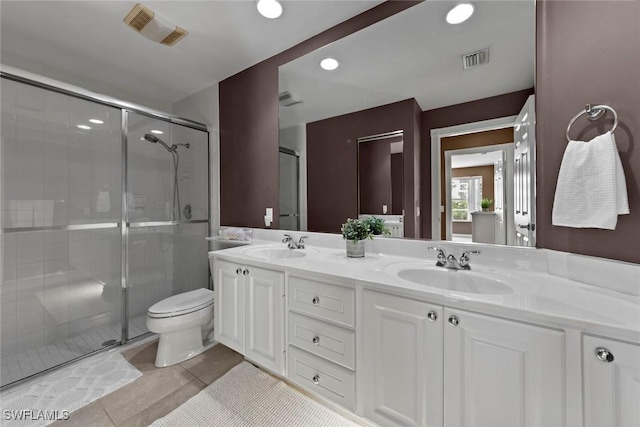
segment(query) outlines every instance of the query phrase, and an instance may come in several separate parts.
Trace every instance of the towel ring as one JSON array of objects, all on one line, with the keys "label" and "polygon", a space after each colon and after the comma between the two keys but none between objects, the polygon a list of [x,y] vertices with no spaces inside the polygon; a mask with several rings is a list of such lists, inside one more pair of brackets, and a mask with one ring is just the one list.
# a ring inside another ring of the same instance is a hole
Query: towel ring
[{"label": "towel ring", "polygon": [[587,115],[587,120],[594,121],[599,119],[605,115],[607,110],[611,111],[614,117],[614,123],[610,132],[613,133],[618,125],[618,117],[616,111],[612,108],[606,105],[600,105],[592,106],[591,104],[587,104],[584,110],[575,115],[571,120],[568,125],[566,132],[566,137],[568,141],[571,141],[569,134],[571,127],[578,118],[585,114]]}]

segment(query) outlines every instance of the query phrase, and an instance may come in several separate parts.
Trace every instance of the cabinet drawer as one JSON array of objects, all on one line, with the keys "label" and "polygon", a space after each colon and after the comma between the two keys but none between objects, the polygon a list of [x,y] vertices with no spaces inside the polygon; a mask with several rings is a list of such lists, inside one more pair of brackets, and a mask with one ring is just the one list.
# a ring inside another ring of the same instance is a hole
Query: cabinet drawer
[{"label": "cabinet drawer", "polygon": [[346,329],[304,316],[294,313],[289,313],[288,325],[289,325],[288,335],[289,343],[302,348],[312,353],[326,358],[339,364],[351,369],[355,369],[355,335],[354,331]]},{"label": "cabinet drawer", "polygon": [[349,326],[353,327],[355,323],[355,292],[353,288],[343,287],[313,280],[305,279],[297,277],[289,277],[288,284],[288,299],[289,307],[314,316],[333,321]]},{"label": "cabinet drawer", "polygon": [[311,391],[319,394],[355,412],[355,374],[351,371],[339,366],[292,346],[288,346],[288,378],[293,382]]}]

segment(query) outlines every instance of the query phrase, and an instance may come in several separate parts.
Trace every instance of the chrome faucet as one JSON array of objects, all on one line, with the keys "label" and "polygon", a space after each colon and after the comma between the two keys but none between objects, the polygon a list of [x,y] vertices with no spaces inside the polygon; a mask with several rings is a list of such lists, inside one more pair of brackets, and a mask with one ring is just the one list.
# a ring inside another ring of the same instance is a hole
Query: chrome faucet
[{"label": "chrome faucet", "polygon": [[296,242],[294,238],[290,235],[288,234],[284,234],[284,239],[283,237],[282,243],[286,243],[289,249],[305,249],[304,239],[308,239],[308,236],[304,236],[300,237],[298,241]]},{"label": "chrome faucet", "polygon": [[461,269],[466,270],[470,270],[471,268],[469,264],[470,258],[469,259],[469,254],[480,254],[480,251],[476,250],[471,250],[473,251],[465,251],[460,257],[458,263]]},{"label": "chrome faucet", "polygon": [[445,267],[447,263],[447,257],[443,249],[436,247],[430,247],[426,248],[430,250],[434,250],[438,251],[436,266],[443,267]]},{"label": "chrome faucet", "polygon": [[463,253],[458,260],[452,253],[447,256],[443,249],[436,247],[428,247],[428,249],[438,251],[436,266],[443,267],[454,270],[470,270],[471,268],[469,261],[470,261],[469,254],[480,254],[480,251],[475,250],[462,252]]}]

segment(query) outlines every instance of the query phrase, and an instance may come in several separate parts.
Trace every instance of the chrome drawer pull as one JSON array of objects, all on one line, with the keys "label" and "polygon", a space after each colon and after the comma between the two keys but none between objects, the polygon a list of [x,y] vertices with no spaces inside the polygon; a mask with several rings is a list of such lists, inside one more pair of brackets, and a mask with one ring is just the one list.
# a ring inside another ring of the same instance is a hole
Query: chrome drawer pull
[{"label": "chrome drawer pull", "polygon": [[317,385],[318,383],[319,385],[319,375],[315,375],[312,379],[313,383]]},{"label": "chrome drawer pull", "polygon": [[458,326],[459,322],[459,318],[457,316],[453,315],[452,314],[449,318],[448,323],[452,326]]},{"label": "chrome drawer pull", "polygon": [[319,301],[320,301],[318,297],[314,297],[312,300],[313,305],[317,305],[315,306],[319,305]]},{"label": "chrome drawer pull", "polygon": [[430,311],[427,316],[427,318],[431,321],[436,321],[438,317],[437,313],[434,311]]},{"label": "chrome drawer pull", "polygon": [[242,269],[241,268],[237,268],[236,273],[237,275],[238,273],[238,275],[242,273]]},{"label": "chrome drawer pull", "polygon": [[595,354],[598,360],[599,360],[606,363],[611,363],[614,359],[614,357],[612,353],[607,349],[603,347],[600,347],[595,350]]},{"label": "chrome drawer pull", "polygon": [[318,345],[319,345],[320,338],[318,336],[314,336],[312,340],[313,344]]}]

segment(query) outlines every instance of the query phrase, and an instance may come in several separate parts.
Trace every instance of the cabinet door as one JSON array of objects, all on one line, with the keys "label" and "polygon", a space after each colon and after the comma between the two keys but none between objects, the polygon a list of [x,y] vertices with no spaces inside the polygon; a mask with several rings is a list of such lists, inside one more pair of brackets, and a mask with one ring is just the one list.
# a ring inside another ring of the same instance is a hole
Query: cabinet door
[{"label": "cabinet door", "polygon": [[[364,376],[364,417],[384,426],[442,426],[442,332],[442,307],[437,306],[409,299],[364,290],[363,356],[363,365],[359,373]],[[434,320],[429,319],[429,312]]]},{"label": "cabinet door", "polygon": [[245,284],[246,302],[246,327],[245,356],[266,368],[280,374],[284,374],[284,344],[283,301],[284,277],[283,273],[251,266],[246,266]]},{"label": "cabinet door", "polygon": [[242,273],[243,269],[239,265],[220,260],[216,260],[214,264],[214,287],[215,291],[214,314],[214,336],[215,340],[229,347],[244,355],[244,292],[243,285],[244,281]]},{"label": "cabinet door", "polygon": [[444,425],[448,427],[476,426],[481,427],[557,427],[565,425],[564,402],[564,333],[556,330],[445,308],[444,343],[445,358],[444,369]]},{"label": "cabinet door", "polygon": [[626,343],[589,336],[585,336],[583,341],[584,401],[585,427],[595,427],[606,426],[615,427],[640,426],[640,345]]}]

